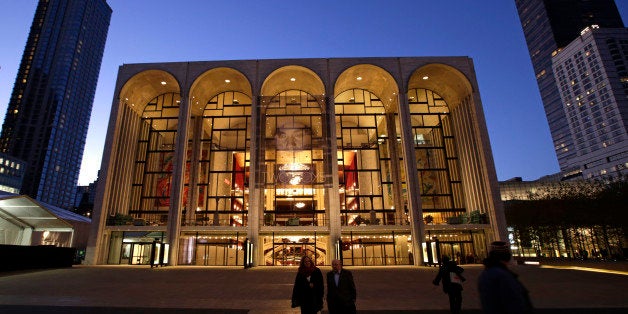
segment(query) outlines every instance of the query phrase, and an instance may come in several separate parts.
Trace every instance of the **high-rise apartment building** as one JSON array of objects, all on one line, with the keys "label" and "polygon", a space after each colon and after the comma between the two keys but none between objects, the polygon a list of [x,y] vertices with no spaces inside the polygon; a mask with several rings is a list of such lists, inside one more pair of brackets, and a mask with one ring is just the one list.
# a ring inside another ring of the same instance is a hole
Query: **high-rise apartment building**
[{"label": "high-rise apartment building", "polygon": [[571,164],[578,165],[585,178],[621,173],[628,173],[628,135],[627,131],[628,117],[628,28],[601,28],[594,25],[584,29],[581,36],[563,48],[560,48],[552,59],[554,74],[561,98],[562,108],[566,115],[577,155],[571,159]]},{"label": "high-rise apartment building", "polygon": [[73,205],[77,181],[98,77],[112,11],[105,0],[40,0],[37,7],[8,107],[0,138],[0,152],[24,160],[27,165],[21,193],[58,207],[69,208]]},{"label": "high-rise apartment building", "polygon": [[515,0],[537,80],[560,168],[567,175],[581,176],[582,165],[578,164],[575,159],[579,153],[575,145],[575,134],[572,134],[563,106],[552,68],[552,57],[560,48],[564,47],[580,36],[580,32],[586,27],[594,24],[604,28],[620,28],[624,27],[621,17],[613,0]]},{"label": "high-rise apartment building", "polygon": [[20,193],[22,183],[24,175],[24,170],[26,166],[25,162],[8,155],[0,153],[0,191],[3,191],[16,194]]}]

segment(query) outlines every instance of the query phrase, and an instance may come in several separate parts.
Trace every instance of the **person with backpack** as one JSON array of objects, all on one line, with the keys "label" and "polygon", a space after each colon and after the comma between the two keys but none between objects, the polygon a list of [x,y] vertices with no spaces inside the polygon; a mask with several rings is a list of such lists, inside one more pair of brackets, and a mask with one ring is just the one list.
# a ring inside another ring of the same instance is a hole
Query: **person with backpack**
[{"label": "person with backpack", "polygon": [[462,276],[463,268],[459,266],[447,256],[442,256],[442,262],[437,275],[432,283],[437,286],[442,281],[443,292],[449,296],[450,310],[452,314],[457,314],[461,313],[462,295],[462,291],[463,289],[462,284],[466,279]]}]

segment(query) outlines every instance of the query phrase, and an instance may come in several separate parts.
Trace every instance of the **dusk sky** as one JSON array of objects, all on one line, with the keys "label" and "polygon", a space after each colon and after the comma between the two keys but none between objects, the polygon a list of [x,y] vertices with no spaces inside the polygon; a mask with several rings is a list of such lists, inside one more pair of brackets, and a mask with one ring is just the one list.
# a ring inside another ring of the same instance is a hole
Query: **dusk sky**
[{"label": "dusk sky", "polygon": [[[363,57],[442,56],[468,56],[473,59],[499,181],[518,176],[531,180],[559,171],[558,165],[538,89],[515,5],[513,0],[377,1],[373,0],[351,1],[294,1],[130,0],[107,0],[113,12],[99,78],[79,180],[79,185],[87,185],[96,179],[102,156],[118,68],[124,63],[258,59]],[[37,4],[37,0],[2,0],[0,14],[0,119],[4,120],[6,109]],[[616,1],[624,22],[628,21],[628,1]]]}]

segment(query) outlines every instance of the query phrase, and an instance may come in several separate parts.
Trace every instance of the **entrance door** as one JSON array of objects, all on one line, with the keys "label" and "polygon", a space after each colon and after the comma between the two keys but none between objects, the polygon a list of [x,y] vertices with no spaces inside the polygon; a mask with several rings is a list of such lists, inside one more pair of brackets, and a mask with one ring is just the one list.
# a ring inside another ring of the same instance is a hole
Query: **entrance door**
[{"label": "entrance door", "polygon": [[129,246],[131,255],[128,263],[132,265],[149,265],[151,256],[152,243],[126,243],[122,246]]},{"label": "entrance door", "polygon": [[310,237],[291,236],[287,237],[275,237],[273,242],[268,242],[264,247],[264,255],[265,265],[270,266],[299,266],[302,256],[308,256],[315,260],[316,265],[323,265],[326,257],[325,243],[326,237]]},{"label": "entrance door", "polygon": [[313,244],[305,243],[298,243],[286,242],[284,243],[275,245],[275,248],[273,252],[273,260],[274,266],[298,266],[303,256],[315,256],[315,247]]},{"label": "entrance door", "polygon": [[197,245],[195,265],[208,266],[230,266],[243,265],[244,256],[243,251],[239,250],[235,245],[222,243],[201,243]]},{"label": "entrance door", "polygon": [[463,242],[439,242],[441,256],[448,256],[458,264],[466,264],[475,262],[474,255],[473,244],[470,242],[461,241]]},{"label": "entrance door", "polygon": [[343,264],[353,266],[373,266],[394,265],[399,264],[395,256],[395,247],[393,243],[387,242],[362,242],[359,244],[350,245],[350,249],[343,252]]}]

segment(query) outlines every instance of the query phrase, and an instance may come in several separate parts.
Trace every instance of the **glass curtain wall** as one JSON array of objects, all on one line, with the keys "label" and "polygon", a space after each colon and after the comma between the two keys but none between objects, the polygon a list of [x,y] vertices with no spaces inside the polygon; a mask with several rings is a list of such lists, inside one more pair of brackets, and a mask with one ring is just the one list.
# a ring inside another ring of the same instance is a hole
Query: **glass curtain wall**
[{"label": "glass curtain wall", "polygon": [[428,230],[426,233],[426,245],[432,249],[424,252],[428,253],[424,257],[424,261],[429,264],[437,264],[439,261],[439,256],[447,256],[454,260],[459,264],[466,264],[481,263],[483,258],[487,255],[484,243],[486,242],[486,236],[483,230],[448,231],[442,230]]},{"label": "glass curtain wall", "polygon": [[423,218],[426,224],[440,224],[444,223],[451,224],[462,223],[461,219],[464,217],[465,209],[462,185],[460,175],[460,166],[455,147],[455,141],[451,127],[449,107],[441,97],[432,91],[424,89],[410,89],[408,94],[414,141],[416,163],[418,172]]},{"label": "glass curtain wall", "polygon": [[246,238],[246,233],[241,234],[237,232],[234,234],[208,234],[200,232],[184,232],[181,238],[180,257],[180,265],[187,265],[210,266],[244,266],[244,246]]},{"label": "glass curtain wall", "polygon": [[261,130],[262,130],[260,146],[262,150],[260,164],[264,185],[263,212],[264,226],[322,226],[326,224],[324,203],[325,197],[324,185],[323,148],[324,150],[322,111],[323,97],[315,97],[301,90],[289,90],[273,97],[262,98]]},{"label": "glass curtain wall", "polygon": [[339,94],[335,99],[335,109],[337,130],[339,175],[342,224],[346,226],[395,224],[401,223],[401,219],[395,215],[395,188],[394,184],[389,141],[394,141],[393,145],[397,146],[397,136],[389,133],[389,127],[385,109],[380,99],[368,91],[361,89],[352,89]]},{"label": "glass curtain wall", "polygon": [[178,93],[165,93],[149,101],[142,113],[137,146],[137,152],[135,157],[131,191],[131,198],[129,204],[129,214],[137,220],[136,224],[163,225],[167,223],[168,212],[170,204],[170,189],[172,177],[175,142],[177,131],[180,98]]},{"label": "glass curtain wall", "polygon": [[411,238],[409,234],[398,234],[393,231],[385,234],[355,234],[351,232],[342,236],[342,255],[343,265],[352,266],[372,266],[395,265],[413,265],[411,249]]},{"label": "glass curtain wall", "polygon": [[[239,92],[224,92],[209,100],[203,110],[202,124],[194,123],[193,138],[188,146],[190,150],[188,156],[185,179],[184,207],[196,213],[185,215],[188,224],[204,226],[243,226],[247,224],[249,192],[250,143],[251,105],[251,97]],[[189,174],[190,168],[198,177],[196,195],[188,193],[188,188],[195,178],[190,178]],[[195,137],[199,141],[198,146],[194,141]],[[188,196],[191,202],[188,206],[187,201]],[[197,158],[199,162],[193,162]],[[196,152],[196,156],[191,153]]]}]

